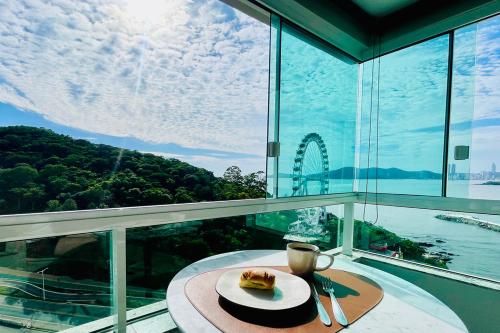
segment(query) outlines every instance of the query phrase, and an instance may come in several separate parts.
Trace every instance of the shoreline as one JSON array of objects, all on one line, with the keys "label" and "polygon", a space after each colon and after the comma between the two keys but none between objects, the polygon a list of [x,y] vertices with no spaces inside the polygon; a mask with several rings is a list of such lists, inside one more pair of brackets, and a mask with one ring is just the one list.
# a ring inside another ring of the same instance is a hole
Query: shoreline
[{"label": "shoreline", "polygon": [[498,224],[471,216],[455,214],[439,214],[434,217],[440,220],[449,222],[466,224],[470,225],[474,225],[484,229],[493,231],[500,232],[500,224]]},{"label": "shoreline", "polygon": [[488,181],[483,183],[477,184],[475,185],[484,185],[495,186],[500,185],[500,181]]}]

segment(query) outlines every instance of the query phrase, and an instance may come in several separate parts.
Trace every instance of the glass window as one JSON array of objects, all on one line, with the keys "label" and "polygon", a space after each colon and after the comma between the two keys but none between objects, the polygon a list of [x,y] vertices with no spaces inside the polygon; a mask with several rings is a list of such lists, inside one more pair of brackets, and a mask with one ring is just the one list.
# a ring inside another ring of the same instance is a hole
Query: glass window
[{"label": "glass window", "polygon": [[164,300],[166,290],[171,280],[181,269],[194,262],[216,254],[240,250],[271,249],[281,249],[285,247],[283,237],[277,234],[255,229],[255,215],[241,216],[184,222],[151,227],[127,229],[127,307],[135,308]]},{"label": "glass window", "polygon": [[0,311],[1,317],[0,332],[55,332],[64,330],[113,315],[113,300],[111,284],[110,232],[91,233],[70,235],[0,243],[0,296],[1,302]]},{"label": "glass window", "polygon": [[[279,89],[280,84],[279,79],[280,70],[281,34],[281,17],[271,14],[270,41],[270,56],[269,79],[269,94],[268,117],[268,150],[266,176],[267,186],[266,193],[266,197],[270,198],[277,197],[278,193],[278,158],[279,153],[277,152],[279,139]],[[269,150],[274,149],[274,151]]]},{"label": "glass window", "polygon": [[360,131],[359,191],[424,195],[442,195],[442,173],[448,66],[449,36],[444,35],[433,39],[386,55],[362,64],[362,87]]},{"label": "glass window", "polygon": [[[266,142],[269,62],[269,16],[250,5],[241,6],[242,12],[220,1],[156,0],[128,0],[56,2],[34,0],[29,3],[0,1],[0,152],[0,214],[130,206],[265,197],[264,179]],[[258,188],[247,189],[240,180],[259,181]],[[224,171],[233,166],[230,171],[223,180]],[[225,190],[219,191],[221,183],[227,185]]]},{"label": "glass window", "polygon": [[[341,246],[342,239],[343,205],[337,205],[323,208],[316,208],[311,210],[323,210],[327,219],[320,226],[312,221],[298,220],[305,214],[304,210],[294,210],[184,222],[144,228],[127,229],[127,308],[135,308],[164,300],[167,287],[171,280],[181,269],[194,262],[212,255],[234,251],[264,249],[284,250],[288,241],[299,240],[291,237],[308,236],[307,241],[317,244],[322,250],[326,250]],[[306,231],[313,231],[307,234],[297,232],[301,230]]]},{"label": "glass window", "polygon": [[[451,105],[451,114],[448,165],[448,196],[482,199],[500,199],[500,173],[497,169],[497,164],[500,170],[500,95],[498,87],[500,86],[500,15],[454,31],[453,87]],[[455,159],[455,151],[457,146],[465,146],[469,148],[469,159]]]},{"label": "glass window", "polygon": [[257,214],[255,217],[255,227],[261,229],[266,232],[271,232],[279,235],[287,241],[295,241],[313,243],[326,250],[342,246],[342,238],[344,209],[344,205],[333,205],[335,206],[319,207],[305,209],[282,211],[263,214]]},{"label": "glass window", "polygon": [[353,178],[356,114],[358,65],[339,52],[326,46],[288,25],[283,23],[281,37],[280,97],[279,123],[280,154],[278,164],[278,192],[280,197],[349,192],[353,191]]},{"label": "glass window", "polygon": [[496,215],[473,214],[444,211],[397,207],[366,205],[355,204],[355,221],[354,244],[356,248],[388,256],[427,264],[464,273],[480,276],[500,281],[500,250],[498,246],[500,242],[500,216]]}]

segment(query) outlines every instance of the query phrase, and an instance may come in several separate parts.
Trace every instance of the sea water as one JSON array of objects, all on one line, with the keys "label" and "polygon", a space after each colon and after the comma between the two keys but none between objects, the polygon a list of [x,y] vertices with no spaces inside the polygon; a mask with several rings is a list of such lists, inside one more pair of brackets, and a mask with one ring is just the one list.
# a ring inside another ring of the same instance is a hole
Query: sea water
[{"label": "sea water", "polygon": [[[441,220],[434,217],[444,211],[383,206],[367,205],[365,209],[363,204],[355,204],[355,219],[364,219],[381,226],[401,236],[417,242],[423,242],[435,245],[429,248],[430,252],[444,252],[452,254],[452,260],[447,266],[452,270],[493,279],[500,280],[500,232],[484,229],[478,226]],[[421,193],[425,193],[426,187],[434,189],[442,183],[438,180],[379,180],[379,183],[384,183],[384,188],[390,188],[395,194],[399,188],[413,188]],[[500,185],[480,185],[483,181],[471,181],[468,186],[468,198],[500,200]],[[329,188],[341,192],[352,192],[352,184],[334,180],[330,180]],[[457,213],[472,216],[494,223],[500,224],[500,215],[489,215],[462,213]],[[284,187],[286,183],[285,179],[279,183]],[[314,189],[314,184],[308,185]]]}]

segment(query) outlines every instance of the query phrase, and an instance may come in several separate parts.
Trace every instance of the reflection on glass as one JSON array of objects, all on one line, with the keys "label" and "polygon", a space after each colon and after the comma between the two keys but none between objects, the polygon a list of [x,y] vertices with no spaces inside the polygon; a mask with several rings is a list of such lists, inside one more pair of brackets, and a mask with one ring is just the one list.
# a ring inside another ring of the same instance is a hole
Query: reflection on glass
[{"label": "reflection on glass", "polygon": [[0,323],[0,331],[18,330],[22,332],[50,332],[59,331],[112,315],[112,298],[110,284],[110,255],[109,234],[103,232],[7,242],[0,249],[0,315],[3,319]]},{"label": "reflection on glass", "polygon": [[166,290],[170,281],[178,271],[195,261],[220,253],[241,250],[268,249],[284,249],[285,245],[283,237],[277,234],[256,228],[254,215],[185,222],[152,227],[132,229],[127,230],[127,307],[134,308],[164,300]]},{"label": "reflection on glass", "polygon": [[286,24],[282,26],[279,134],[281,147],[279,160],[278,189],[279,197],[349,192],[353,190],[353,178],[358,65],[335,50],[330,49]]},{"label": "reflection on glass", "polygon": [[444,131],[446,104],[449,36],[445,35],[389,54],[363,64],[360,148],[359,191],[390,193],[432,195],[441,195],[442,187],[442,174]]},{"label": "reflection on glass", "polygon": [[354,246],[359,249],[402,259],[419,262],[442,268],[493,279],[500,280],[500,268],[498,264],[500,257],[500,216],[462,213],[397,207],[379,206],[377,215],[376,207],[372,205],[367,205],[366,209],[360,204],[355,204],[355,219]]},{"label": "reflection on glass", "polygon": [[[177,223],[152,227],[131,229],[127,230],[127,307],[134,308],[164,300],[166,290],[171,279],[182,269],[193,262],[216,254],[234,251],[264,249],[284,250],[288,241],[300,240],[288,237],[292,225],[298,220],[299,213],[295,210],[269,213]],[[341,246],[343,218],[343,206],[338,206],[326,207],[327,223],[322,226],[324,230],[322,239],[306,239],[324,250]]]},{"label": "reflection on glass", "polygon": [[[500,86],[500,15],[456,30],[453,69],[453,91],[451,103],[451,123],[450,130],[448,186],[448,196],[482,199],[500,199],[500,172],[497,172],[497,165],[500,166],[500,115],[498,86]],[[470,158],[466,160],[455,160],[453,154],[456,145],[465,145],[470,147]]]},{"label": "reflection on glass", "polygon": [[335,248],[342,245],[343,205],[285,211],[262,214],[257,214],[255,225],[264,230],[276,233],[283,237],[287,241],[297,241],[301,242],[312,243],[323,249]]},{"label": "reflection on glass", "polygon": [[450,197],[468,197],[469,187],[468,176],[470,172],[470,159],[460,160],[455,160],[455,148],[458,146],[471,146],[472,134],[472,121],[474,106],[475,82],[474,78],[476,35],[476,25],[471,25],[454,32],[454,41],[451,101],[448,162],[447,187],[447,191],[446,195]]},{"label": "reflection on glass", "polygon": [[[268,145],[273,144],[277,145],[279,142],[279,89],[280,82],[279,81],[281,42],[281,18],[273,14],[271,16],[270,39],[270,49],[269,84],[268,127]],[[266,190],[266,197],[271,198],[276,198],[278,194],[277,192],[278,180],[277,176],[278,172],[278,152],[276,151],[272,153],[268,151],[266,174],[267,189]],[[273,146],[274,149],[279,149],[279,146]]]}]

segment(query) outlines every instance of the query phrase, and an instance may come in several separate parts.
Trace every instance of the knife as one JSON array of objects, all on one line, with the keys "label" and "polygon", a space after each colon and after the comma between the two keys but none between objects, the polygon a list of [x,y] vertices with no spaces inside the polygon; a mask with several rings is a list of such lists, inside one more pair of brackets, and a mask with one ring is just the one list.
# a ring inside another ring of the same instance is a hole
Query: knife
[{"label": "knife", "polygon": [[311,288],[313,297],[315,301],[320,318],[323,324],[327,326],[331,326],[332,323],[330,319],[326,310],[322,304],[319,298],[319,296],[316,289],[313,282],[312,284],[311,282]]}]

